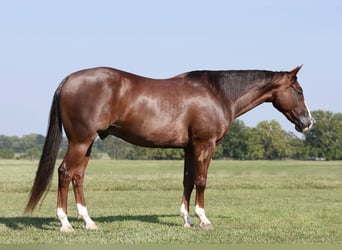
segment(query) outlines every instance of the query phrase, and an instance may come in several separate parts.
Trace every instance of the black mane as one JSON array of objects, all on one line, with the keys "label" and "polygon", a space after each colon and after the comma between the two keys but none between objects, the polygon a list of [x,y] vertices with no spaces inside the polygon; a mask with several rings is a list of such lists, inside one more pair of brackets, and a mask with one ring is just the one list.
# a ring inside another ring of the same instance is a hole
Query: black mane
[{"label": "black mane", "polygon": [[277,72],[262,70],[231,70],[227,71],[193,71],[188,73],[186,76],[193,80],[197,80],[201,82],[209,84],[215,89],[219,92],[234,99],[237,98],[250,89],[256,86],[263,88],[267,86],[267,84],[271,82]]}]

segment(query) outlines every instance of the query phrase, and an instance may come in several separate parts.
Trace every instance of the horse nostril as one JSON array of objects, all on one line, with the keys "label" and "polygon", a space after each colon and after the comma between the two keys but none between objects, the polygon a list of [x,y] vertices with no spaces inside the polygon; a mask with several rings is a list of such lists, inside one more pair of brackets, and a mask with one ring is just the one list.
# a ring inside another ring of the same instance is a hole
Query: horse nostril
[{"label": "horse nostril", "polygon": [[297,131],[302,132],[306,132],[311,129],[315,121],[314,120],[311,116],[301,116],[297,121],[297,125],[296,127]]},{"label": "horse nostril", "polygon": [[311,117],[307,118],[306,118],[299,121],[299,125],[302,130],[302,132],[306,132],[311,129],[314,123],[314,119]]}]

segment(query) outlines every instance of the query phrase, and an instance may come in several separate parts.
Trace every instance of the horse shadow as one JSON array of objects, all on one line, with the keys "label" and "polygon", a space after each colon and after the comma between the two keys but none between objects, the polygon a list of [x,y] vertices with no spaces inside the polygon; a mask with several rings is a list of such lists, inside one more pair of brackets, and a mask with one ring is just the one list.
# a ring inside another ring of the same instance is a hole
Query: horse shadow
[{"label": "horse shadow", "polygon": [[[13,230],[23,230],[29,227],[35,228],[43,230],[56,230],[56,227],[59,227],[60,225],[59,221],[53,217],[44,217],[22,216],[16,217],[0,217],[0,223]],[[168,222],[163,221],[162,218],[171,218],[177,216],[173,214],[153,214],[151,215],[117,215],[107,216],[91,217],[95,222],[99,224],[104,223],[121,222],[128,221],[139,221],[145,223],[152,223],[162,225],[170,226],[172,227],[180,225],[180,223]],[[71,224],[79,223],[81,221],[75,217],[68,217]]]}]

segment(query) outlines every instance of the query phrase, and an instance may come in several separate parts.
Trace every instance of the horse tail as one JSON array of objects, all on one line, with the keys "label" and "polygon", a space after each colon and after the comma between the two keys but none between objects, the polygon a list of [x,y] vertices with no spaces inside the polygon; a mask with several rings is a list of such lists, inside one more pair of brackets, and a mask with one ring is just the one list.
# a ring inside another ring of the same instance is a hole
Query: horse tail
[{"label": "horse tail", "polygon": [[30,193],[28,202],[26,206],[25,213],[32,213],[39,201],[47,190],[49,189],[54,170],[59,147],[61,143],[62,137],[62,123],[59,110],[59,104],[60,94],[62,86],[65,81],[65,79],[59,86],[55,92],[53,99],[50,111],[49,123],[48,128],[47,134],[43,148],[42,154],[40,159],[34,182]]}]

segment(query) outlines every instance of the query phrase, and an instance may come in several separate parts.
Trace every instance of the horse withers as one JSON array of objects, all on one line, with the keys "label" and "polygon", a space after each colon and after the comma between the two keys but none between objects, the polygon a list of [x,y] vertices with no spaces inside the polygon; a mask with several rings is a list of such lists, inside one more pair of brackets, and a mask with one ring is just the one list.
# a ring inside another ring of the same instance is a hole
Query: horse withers
[{"label": "horse withers", "polygon": [[147,147],[174,148],[183,148],[185,153],[184,166],[183,195],[179,214],[183,217],[185,227],[193,226],[193,221],[189,214],[189,202],[192,191],[196,187],[195,214],[199,219],[201,228],[211,228],[212,226],[204,211],[204,193],[206,185],[208,167],[217,144],[223,139],[233,120],[261,103],[272,102],[275,108],[284,114],[295,126],[296,130],[303,132],[311,128],[313,121],[303,96],[303,91],[297,80],[297,74],[301,67],[297,67],[289,72],[276,72],[261,70],[199,71],[184,73],[168,79],[153,79],[106,67],[99,67],[79,71],[71,74],[64,79],[55,92],[51,108],[47,135],[37,172],[26,208],[26,212],[32,212],[47,189],[51,180],[62,135],[63,127],[69,143],[67,151],[58,169],[58,183],[57,216],[63,226],[59,229],[63,232],[74,231],[67,217],[67,200],[69,183],[72,182],[79,217],[84,220],[86,229],[97,229],[96,225],[88,215],[83,190],[83,183],[86,167],[90,156],[92,145],[98,135],[102,140],[109,135],[113,135],[136,145]]}]

